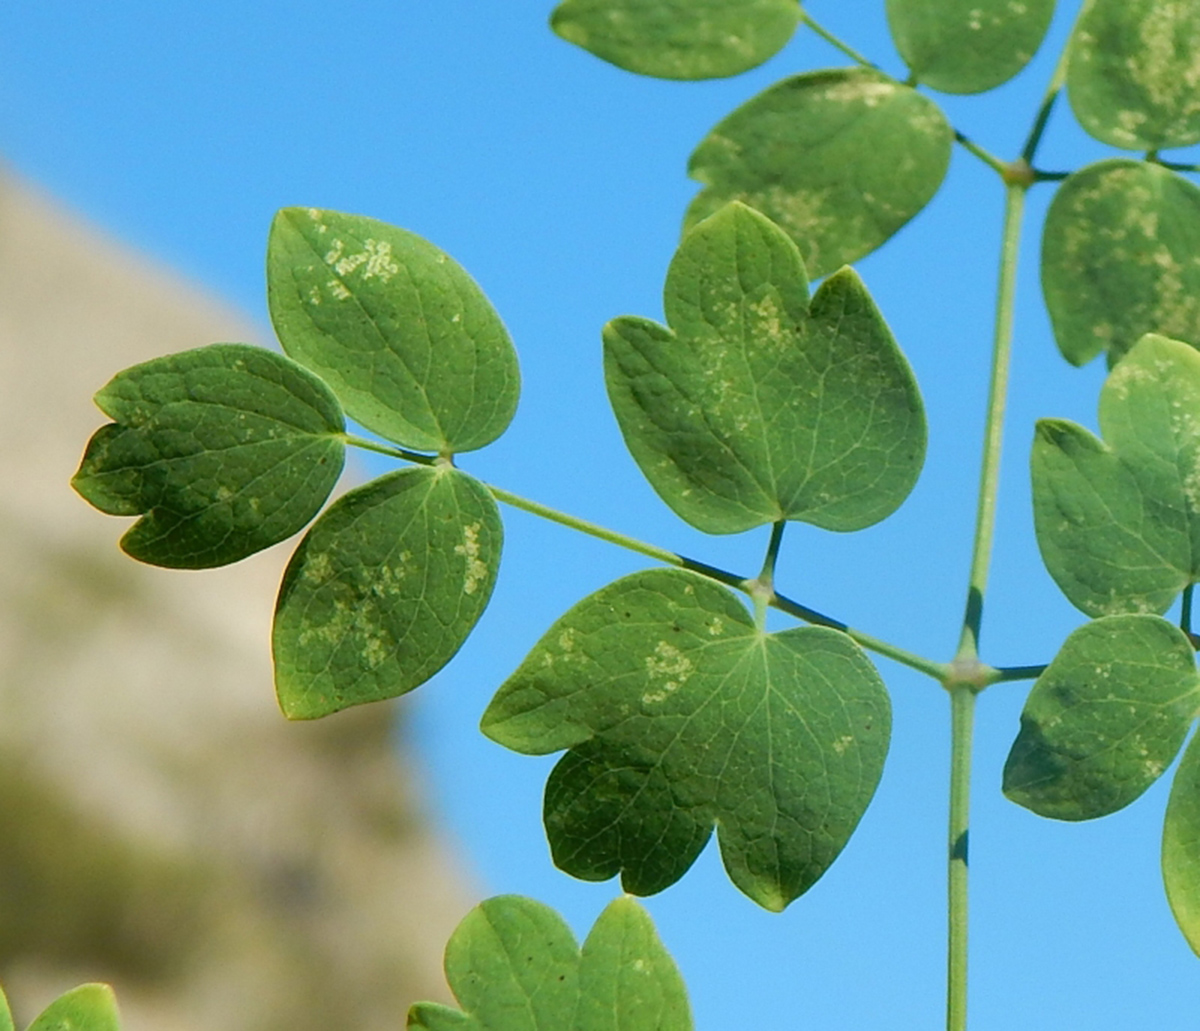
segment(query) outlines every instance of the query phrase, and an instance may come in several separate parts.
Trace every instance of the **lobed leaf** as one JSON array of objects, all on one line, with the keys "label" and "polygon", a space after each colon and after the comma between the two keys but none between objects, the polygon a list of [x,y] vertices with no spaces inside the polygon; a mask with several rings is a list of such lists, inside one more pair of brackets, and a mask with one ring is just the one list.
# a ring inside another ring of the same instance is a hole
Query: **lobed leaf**
[{"label": "lobed leaf", "polygon": [[84,984],[62,995],[48,1006],[30,1025],[28,1031],[120,1031],[115,999],[110,986],[103,984]]},{"label": "lobed leaf", "polygon": [[278,597],[273,633],[276,687],[281,708],[290,719],[321,717],[352,705],[399,696],[427,681],[454,656],[486,607],[496,578],[503,531],[494,501],[482,485],[462,472],[443,466],[408,468],[380,478],[343,496],[313,525],[288,565]]},{"label": "lobed leaf", "polygon": [[610,399],[630,451],[660,496],[684,519],[708,533],[730,533],[786,518],[837,530],[854,530],[873,524],[893,512],[913,488],[923,462],[926,432],[922,402],[913,374],[859,277],[847,267],[828,279],[810,302],[804,266],[792,240],[766,218],[735,201],[688,232],[671,264],[664,292],[669,329],[639,318],[619,318],[604,328],[605,368]]},{"label": "lobed leaf", "polygon": [[1186,344],[1148,333],[1112,370],[1100,394],[1100,423],[1104,443],[1078,425],[1062,420],[1039,420],[1032,455],[1033,500],[1037,539],[1046,567],[1072,603],[1090,615],[1165,611],[1182,589],[1200,578],[1200,354]]},{"label": "lobed leaf", "polygon": [[1055,0],[970,0],[955,2],[944,0],[887,0],[887,14],[892,36],[903,59],[920,82],[935,89],[954,94],[980,93],[1010,80],[1027,65],[1042,42],[1054,14]]},{"label": "lobed leaf", "polygon": [[268,249],[268,300],[274,325],[285,352],[328,382],[349,415],[365,427],[405,447],[447,455],[483,447],[504,432],[515,412],[520,382],[515,351],[500,319],[475,281],[445,253],[413,233],[372,219],[309,208],[290,208],[279,211],[272,225]]},{"label": "lobed leaf", "polygon": [[810,887],[834,861],[858,823],[878,784],[890,736],[890,704],[873,665],[847,636],[827,628],[807,627],[769,635],[757,630],[745,609],[728,590],[698,575],[673,568],[634,573],[583,600],[556,622],[493,699],[482,719],[483,733],[509,748],[532,755],[570,749],[551,773],[545,796],[545,822],[554,860],[566,873],[597,881],[620,875],[624,889],[637,895],[658,892],[678,880],[692,864],[716,826],[725,868],[738,888],[763,907],[779,911]]},{"label": "lobed leaf", "polygon": [[1166,811],[1162,848],[1162,869],[1167,896],[1176,921],[1192,949],[1200,956],[1200,748],[1194,735],[1176,771]]},{"label": "lobed leaf", "polygon": [[1194,650],[1185,633],[1156,615],[1122,615],[1103,617],[1074,631],[1032,689],[1021,717],[1021,729],[1005,764],[1003,790],[1010,799],[1043,816],[1066,820],[1085,820],[1105,815],[1128,805],[1150,786],[1173,761],[1200,706],[1200,677],[1196,672]]},{"label": "lobed leaf", "polygon": [[1056,193],[1045,220],[1041,260],[1043,290],[1060,352],[1073,364],[1081,366],[1105,350],[1112,365],[1146,332],[1156,332],[1197,345],[1200,341],[1200,188],[1158,164],[1116,158],[1095,163],[1070,176]]},{"label": "lobed leaf", "polygon": [[729,202],[737,199],[760,211],[789,233],[799,246],[809,274],[818,278],[862,257],[884,243],[930,201],[946,175],[954,134],[937,104],[916,91],[870,69],[852,68],[813,72],[786,79],[743,104],[718,124],[690,157],[687,173],[705,186],[688,208],[684,227],[691,227]]},{"label": "lobed leaf", "polygon": [[124,370],[94,396],[98,407],[114,421],[93,434],[72,486],[99,510],[115,515],[142,516],[121,540],[121,547],[134,558],[154,565],[182,568],[205,568],[237,561],[295,534],[314,517],[334,487],[344,463],[344,420],[336,399],[322,381],[284,356],[247,344],[217,344],[159,358]]},{"label": "lobed leaf", "polygon": [[569,928],[552,909],[526,898],[504,895],[479,904],[459,925],[446,948],[446,977],[462,1010],[421,1002],[410,1009],[407,1027],[435,1031],[661,1031],[690,1031],[692,1023],[685,989],[675,965],[659,940],[648,914],[631,898],[617,898],[602,912],[580,951]]},{"label": "lobed leaf", "polygon": [[669,79],[693,80],[733,76],[764,63],[788,42],[800,21],[801,9],[796,0],[563,0],[551,15],[551,27],[560,37],[617,66],[635,73]]},{"label": "lobed leaf", "polygon": [[1178,0],[1093,0],[1083,14],[1071,43],[1067,77],[1068,95],[1072,109],[1086,131],[1099,140],[1129,150],[1151,150],[1186,146],[1200,141],[1200,6]]}]

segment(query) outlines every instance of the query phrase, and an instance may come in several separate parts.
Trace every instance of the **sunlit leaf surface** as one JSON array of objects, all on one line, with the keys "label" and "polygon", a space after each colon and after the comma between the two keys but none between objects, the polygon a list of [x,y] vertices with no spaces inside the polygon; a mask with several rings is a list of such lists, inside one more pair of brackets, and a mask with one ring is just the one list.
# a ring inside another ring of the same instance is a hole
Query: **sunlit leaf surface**
[{"label": "sunlit leaf surface", "polygon": [[1184,587],[1200,578],[1200,353],[1183,343],[1148,334],[1111,372],[1100,395],[1100,423],[1104,441],[1072,422],[1048,419],[1039,421],[1032,456],[1033,502],[1038,543],[1047,568],[1070,600],[1089,615],[1165,611]]},{"label": "sunlit leaf surface", "polygon": [[690,157],[688,174],[706,186],[690,205],[685,222],[690,227],[732,200],[739,200],[768,216],[795,239],[810,276],[823,276],[866,255],[885,242],[929,202],[945,177],[954,134],[936,103],[912,89],[867,69],[852,68],[813,72],[786,79],[746,102],[718,124]]},{"label": "sunlit leaf surface", "polygon": [[462,1010],[420,1002],[409,1012],[408,1027],[428,1031],[691,1031],[692,1023],[685,988],[673,961],[664,948],[647,913],[631,898],[616,899],[602,912],[580,951],[569,928],[552,909],[526,898],[503,896],[487,900],[469,913],[452,936],[446,950],[445,975]]},{"label": "sunlit leaf surface", "polygon": [[507,428],[517,405],[519,378],[515,350],[500,319],[476,283],[455,261],[422,237],[374,219],[309,208],[288,208],[277,213],[268,243],[268,296],[273,323],[285,352],[328,382],[351,418],[391,441],[416,450],[447,454],[472,450],[490,443]]},{"label": "sunlit leaf surface", "polygon": [[242,559],[299,531],[314,517],[338,479],[344,462],[344,421],[338,403],[326,385],[292,360],[261,348],[238,344],[218,344],[152,360],[120,373],[96,395],[96,403],[114,422],[101,428],[91,440],[72,485],[89,502],[108,514],[143,517],[122,537],[121,546],[136,559],[156,565],[189,568],[219,566]]},{"label": "sunlit leaf surface", "polygon": [[956,94],[977,93],[999,86],[1024,69],[1042,42],[1054,12],[1055,0],[898,0],[887,0],[888,22],[898,50],[920,82],[935,89]]},{"label": "sunlit leaf surface", "polygon": [[626,70],[660,78],[689,80],[733,76],[765,62],[789,41],[800,19],[800,7],[796,0],[566,0],[555,9],[550,22],[559,36]]},{"label": "sunlit leaf surface", "polygon": [[654,570],[627,576],[579,603],[552,627],[495,696],[482,721],[484,733],[513,750],[539,755],[569,748],[549,778],[545,800],[546,826],[555,862],[573,876],[596,881],[620,875],[626,891],[644,895],[665,889],[686,873],[716,827],[724,864],[735,885],[762,906],[779,911],[814,884],[838,855],[862,816],[878,782],[889,742],[890,707],[886,691],[870,661],[847,636],[831,629],[808,627],[768,635],[757,630],[744,607],[725,587],[682,570]]},{"label": "sunlit leaf surface", "polygon": [[1200,188],[1160,165],[1115,158],[1093,164],[1069,177],[1057,192],[1046,217],[1042,249],[1042,285],[1059,349],[1070,362],[1080,366],[1104,351],[1114,363],[1146,332],[1155,332],[1200,346]]},{"label": "sunlit leaf surface", "polygon": [[687,233],[668,271],[664,297],[669,329],[642,318],[619,318],[604,329],[606,374],[610,399],[630,450],[655,489],[679,515],[704,531],[726,534],[786,518],[840,531],[870,526],[894,511],[912,489],[923,462],[926,436],[923,407],[913,374],[859,277],[848,268],[829,278],[810,301],[804,267],[792,241],[767,219],[736,201]]},{"label": "sunlit leaf surface", "polygon": [[486,607],[495,581],[501,551],[502,529],[493,499],[477,480],[450,468],[415,467],[384,476],[343,496],[313,525],[288,566],[279,595],[273,634],[276,686],[281,708],[290,718],[316,718],[353,705],[398,696],[425,682],[455,654]]},{"label": "sunlit leaf surface", "polygon": [[1081,124],[1091,135],[1114,146],[1138,151],[1187,146],[1200,140],[1200,6],[1190,0],[1091,0],[1073,39],[1067,77],[1069,102]]},{"label": "sunlit leaf surface", "polygon": [[1021,728],[1004,769],[1004,792],[1010,799],[1044,816],[1067,820],[1084,820],[1106,815],[1132,802],[1161,775],[1177,754],[1200,704],[1200,685],[1192,646],[1181,630],[1155,615],[1108,616],[1076,629],[1034,686],[1021,716]]}]

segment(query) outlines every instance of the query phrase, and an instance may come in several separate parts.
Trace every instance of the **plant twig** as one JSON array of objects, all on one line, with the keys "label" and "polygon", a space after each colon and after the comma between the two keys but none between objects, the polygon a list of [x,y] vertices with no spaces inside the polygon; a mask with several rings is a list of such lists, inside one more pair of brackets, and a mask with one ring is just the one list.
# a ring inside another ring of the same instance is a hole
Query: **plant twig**
[{"label": "plant twig", "polygon": [[977,693],[972,686],[961,684],[951,689],[951,783],[948,846],[948,922],[947,1031],[965,1031],[967,1003],[968,925],[968,858],[970,786],[974,711]]},{"label": "plant twig", "polygon": [[966,607],[956,660],[978,659],[978,644],[994,534],[1004,419],[1006,407],[1015,297],[1017,264],[1027,184],[1019,180],[1006,181],[1006,198],[993,344],[992,367],[986,416],[975,533]]},{"label": "plant twig", "polygon": [[817,23],[805,10],[802,14],[802,22],[815,33],[858,64],[868,68],[877,69],[878,66]]},{"label": "plant twig", "polygon": [[358,437],[344,432],[341,436],[346,444],[366,450],[422,465],[434,465],[437,460],[436,456],[424,454]]}]

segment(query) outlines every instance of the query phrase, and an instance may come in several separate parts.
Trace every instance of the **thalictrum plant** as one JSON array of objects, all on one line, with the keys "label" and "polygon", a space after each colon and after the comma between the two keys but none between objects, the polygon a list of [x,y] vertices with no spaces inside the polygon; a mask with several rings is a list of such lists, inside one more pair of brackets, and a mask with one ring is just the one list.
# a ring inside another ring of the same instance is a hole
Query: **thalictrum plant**
[{"label": "thalictrum plant", "polygon": [[[1094,819],[1131,803],[1174,762],[1200,710],[1191,606],[1200,550],[1200,192],[1161,151],[1200,142],[1200,9],[1174,0],[1086,0],[1019,154],[998,158],[945,116],[936,95],[983,93],[1013,78],[1038,50],[1055,10],[1054,0],[886,0],[888,23],[910,76],[898,81],[816,23],[794,0],[563,0],[550,19],[562,38],[630,72],[679,80],[731,76],[765,62],[797,31],[817,32],[846,55],[846,67],[800,71],[741,105],[698,142],[686,170],[702,187],[681,217],[682,237],[664,280],[665,325],[626,314],[602,329],[608,395],[629,451],[660,498],[693,527],[715,535],[771,527],[761,571],[728,571],[560,512],[471,476],[469,453],[499,438],[516,411],[517,355],[499,317],[467,272],[427,240],[369,218],[298,206],[280,211],[268,238],[267,291],[283,355],[228,342],[157,359],[118,374],[95,398],[111,421],[94,435],[73,483],[102,512],[139,518],[121,542],[140,561],[189,569],[234,562],[311,524],[288,566],[278,597],[273,642],[279,704],[289,718],[307,719],[414,690],[450,661],[485,610],[501,563],[501,505],[513,506],[637,552],[655,563],[582,599],[550,627],[482,714],[483,733],[518,753],[564,753],[546,783],[544,822],[555,863],[579,879],[617,878],[631,896],[665,891],[685,874],[714,831],[732,884],[765,909],[782,910],[818,881],[849,841],[886,769],[891,705],[872,653],[919,670],[946,691],[952,715],[949,858],[948,1031],[966,1028],[968,790],[975,697],[999,681],[1034,681],[1003,776],[1006,795],[1037,814],[1064,820]],[[957,652],[929,658],[811,609],[774,582],[788,521],[846,533],[876,524],[902,505],[922,471],[927,422],[916,378],[853,262],[886,243],[937,194],[956,144],[993,169],[1006,199],[975,536]],[[611,903],[580,949],[558,915],[529,900],[504,895],[475,908],[448,943],[445,969],[461,1009],[418,1003],[408,1025],[433,1031],[686,1031],[692,1024],[681,980],[641,907],[627,895]],[[1024,198],[1031,189],[1054,190],[1042,244],[1042,285],[1066,374],[1103,353],[1112,368],[1099,398],[1101,437],[1047,412],[1033,444],[1031,498],[1039,546],[1050,574],[1087,619],[1042,666],[1004,666],[977,651],[993,536]],[[1162,844],[1166,892],[1183,935],[1200,952],[1200,746],[1190,745],[1174,778]],[[1040,142],[1062,93],[1085,131],[1123,153],[1070,172],[1039,167]],[[390,456],[403,465],[327,505],[348,445]],[[58,1015],[38,1018],[33,1029],[114,1027],[107,998],[88,986]],[[768,632],[771,607],[798,624]],[[1182,596],[1179,626],[1161,616]]]}]

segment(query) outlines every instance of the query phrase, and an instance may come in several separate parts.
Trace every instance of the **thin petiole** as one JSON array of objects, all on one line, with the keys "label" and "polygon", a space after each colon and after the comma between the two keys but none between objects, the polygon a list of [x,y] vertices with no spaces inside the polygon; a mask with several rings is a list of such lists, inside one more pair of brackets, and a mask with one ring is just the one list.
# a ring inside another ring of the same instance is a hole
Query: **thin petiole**
[{"label": "thin petiole", "polygon": [[1179,172],[1187,172],[1191,173],[1200,172],[1200,165],[1174,162],[1161,159],[1156,157],[1154,162],[1169,170]]},{"label": "thin petiole", "polygon": [[1022,159],[1031,165],[1038,148],[1061,89],[1061,83],[1057,81],[1058,75],[1057,71],[1050,91],[1045,96],[1023,148],[1021,154]]},{"label": "thin petiole", "polygon": [[[681,568],[687,567],[687,560],[679,554],[560,511],[495,486],[485,484],[486,489],[499,501],[510,506],[608,542],[664,563]],[[737,585],[743,583],[739,578]]]},{"label": "thin petiole", "polygon": [[995,670],[995,676],[992,682],[1004,682],[1037,679],[1046,670],[1047,666],[1043,665],[1033,665],[1009,667],[1000,667]]},{"label": "thin petiole", "polygon": [[1074,38],[1079,26],[1095,0],[1084,0],[1078,12],[1067,43],[1060,55],[1029,134],[1020,156],[1031,166],[1058,96],[1066,82],[1070,53],[1070,43]]},{"label": "thin petiole", "polygon": [[878,68],[875,64],[817,23],[807,12],[802,12],[802,22],[815,33],[858,64],[870,68]]},{"label": "thin petiole", "polygon": [[758,583],[764,587],[773,590],[775,568],[784,530],[786,525],[785,520],[779,520],[773,524],[771,535],[763,566],[757,578]]},{"label": "thin petiole", "polygon": [[1185,587],[1182,596],[1180,623],[1180,627],[1195,647],[1198,640],[1192,632],[1192,609],[1194,584],[1190,583]]},{"label": "thin petiole", "polygon": [[1008,167],[1005,162],[974,142],[960,131],[955,130],[955,141],[970,153],[981,160],[999,174],[1004,177]]},{"label": "thin petiole", "polygon": [[774,572],[786,522],[782,519],[774,522],[763,566],[758,576],[744,585],[754,603],[756,625],[760,631],[765,630],[766,611],[774,598]]},{"label": "thin petiole", "polygon": [[438,461],[436,457],[357,437],[343,432],[341,436],[346,444],[366,450],[407,461],[424,465],[433,465]]}]

